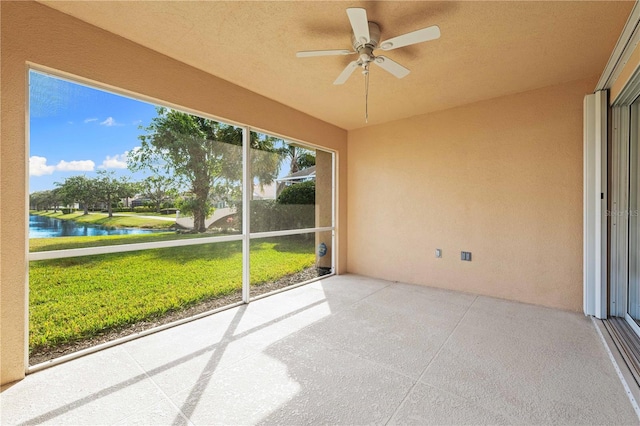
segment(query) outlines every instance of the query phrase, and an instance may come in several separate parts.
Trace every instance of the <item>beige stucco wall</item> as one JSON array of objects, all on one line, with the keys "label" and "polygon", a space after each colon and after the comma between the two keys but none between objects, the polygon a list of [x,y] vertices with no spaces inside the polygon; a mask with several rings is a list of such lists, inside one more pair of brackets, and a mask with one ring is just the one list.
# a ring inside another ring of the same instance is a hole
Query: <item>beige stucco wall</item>
[{"label": "beige stucco wall", "polygon": [[27,153],[25,141],[26,69],[29,62],[118,88],[191,109],[338,151],[338,244],[336,248],[339,272],[344,272],[346,265],[346,233],[342,231],[346,222],[346,147],[347,133],[343,130],[188,66],[41,5],[30,2],[6,2],[1,3],[1,55],[0,206],[0,246],[1,250],[0,273],[0,382],[4,384],[22,378],[25,370],[26,300],[27,267],[26,256]]},{"label": "beige stucco wall", "polygon": [[[457,108],[349,132],[348,153],[348,268],[350,272],[388,279],[469,292],[576,311],[582,309],[582,107],[584,94],[591,93],[597,80],[595,76],[588,79],[477,103]],[[460,261],[462,250],[472,252],[472,262]],[[443,250],[443,258],[437,259],[433,253],[437,247]]]}]

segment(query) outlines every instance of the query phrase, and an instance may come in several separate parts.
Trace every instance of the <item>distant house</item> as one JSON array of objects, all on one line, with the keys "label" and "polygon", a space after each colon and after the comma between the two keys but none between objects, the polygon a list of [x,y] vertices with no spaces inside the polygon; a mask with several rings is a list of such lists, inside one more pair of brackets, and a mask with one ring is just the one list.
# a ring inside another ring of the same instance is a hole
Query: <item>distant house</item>
[{"label": "distant house", "polygon": [[286,187],[294,184],[312,180],[315,180],[316,174],[316,166],[312,166],[310,167],[288,175],[279,179],[276,179],[276,194],[275,198],[277,198],[280,194]]},{"label": "distant house", "polygon": [[151,200],[147,198],[135,198],[130,201],[130,205],[132,208],[144,206],[146,204],[144,203],[149,203]]},{"label": "distant house", "polygon": [[265,185],[262,187],[257,183],[254,187],[253,196],[253,200],[272,200],[277,198],[277,194],[276,190],[277,186],[277,181],[267,185]]}]

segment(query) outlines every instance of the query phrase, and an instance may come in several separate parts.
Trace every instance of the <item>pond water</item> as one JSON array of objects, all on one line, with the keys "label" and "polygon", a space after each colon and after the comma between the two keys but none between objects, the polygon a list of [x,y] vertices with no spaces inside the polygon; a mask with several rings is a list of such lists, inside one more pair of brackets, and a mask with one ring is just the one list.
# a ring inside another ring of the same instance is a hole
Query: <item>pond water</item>
[{"label": "pond water", "polygon": [[118,228],[95,225],[89,225],[47,217],[35,215],[29,215],[29,238],[43,238],[67,236],[91,236],[114,235],[144,234],[163,231],[149,230],[134,228]]}]

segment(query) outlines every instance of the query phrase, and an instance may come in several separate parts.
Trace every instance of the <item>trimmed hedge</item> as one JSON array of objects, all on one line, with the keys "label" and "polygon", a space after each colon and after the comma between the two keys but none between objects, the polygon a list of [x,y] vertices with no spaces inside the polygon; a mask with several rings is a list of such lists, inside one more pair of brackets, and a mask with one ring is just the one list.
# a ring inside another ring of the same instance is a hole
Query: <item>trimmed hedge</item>
[{"label": "trimmed hedge", "polygon": [[[272,200],[253,200],[251,203],[251,232],[261,232],[308,228],[315,228],[315,205],[306,204],[302,205],[291,205],[279,204]],[[236,219],[238,222],[236,226],[237,230],[242,228],[242,209],[239,205],[237,209]]]},{"label": "trimmed hedge", "polygon": [[286,205],[297,204],[301,204],[306,205],[311,204],[315,204],[315,181],[311,180],[291,185],[285,188],[280,194],[277,199],[277,203]]},{"label": "trimmed hedge", "polygon": [[155,212],[155,207],[151,206],[139,206],[133,208],[133,211],[137,213],[150,213]]}]

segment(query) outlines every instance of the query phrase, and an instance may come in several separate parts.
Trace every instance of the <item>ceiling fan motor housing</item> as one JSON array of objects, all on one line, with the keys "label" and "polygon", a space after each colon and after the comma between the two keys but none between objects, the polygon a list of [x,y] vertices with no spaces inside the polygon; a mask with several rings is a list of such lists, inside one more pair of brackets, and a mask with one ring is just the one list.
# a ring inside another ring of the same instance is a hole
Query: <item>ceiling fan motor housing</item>
[{"label": "ceiling fan motor housing", "polygon": [[360,60],[364,63],[372,62],[375,58],[373,54],[373,50],[376,49],[380,40],[381,31],[377,23],[369,21],[368,23],[369,29],[369,34],[370,40],[365,43],[363,41],[355,39],[357,38],[352,33],[352,44],[355,51],[360,55]]}]

